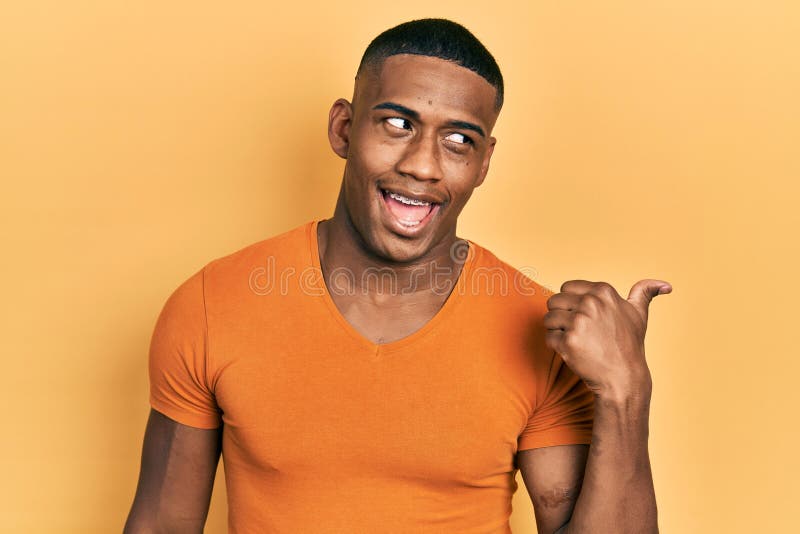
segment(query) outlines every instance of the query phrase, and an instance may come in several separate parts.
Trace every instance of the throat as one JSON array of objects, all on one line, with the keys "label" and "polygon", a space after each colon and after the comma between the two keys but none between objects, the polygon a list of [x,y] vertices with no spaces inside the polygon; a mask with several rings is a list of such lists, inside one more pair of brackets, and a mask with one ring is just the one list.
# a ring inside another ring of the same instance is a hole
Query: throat
[{"label": "throat", "polygon": [[394,342],[414,334],[425,327],[442,308],[447,296],[437,295],[433,292],[425,292],[429,295],[397,296],[390,299],[379,299],[383,303],[377,303],[374,299],[355,296],[337,296],[334,300],[338,310],[350,325],[360,334],[374,344],[384,344]]},{"label": "throat", "polygon": [[[359,334],[373,344],[387,344],[412,335],[427,325],[441,310],[450,296],[463,268],[462,258],[453,256],[448,252],[454,247],[443,247],[444,253],[433,260],[411,266],[401,266],[376,261],[362,252],[352,237],[334,224],[334,220],[322,221],[317,229],[318,248],[320,265],[327,292],[340,316]],[[328,246],[335,243],[339,246]]]}]

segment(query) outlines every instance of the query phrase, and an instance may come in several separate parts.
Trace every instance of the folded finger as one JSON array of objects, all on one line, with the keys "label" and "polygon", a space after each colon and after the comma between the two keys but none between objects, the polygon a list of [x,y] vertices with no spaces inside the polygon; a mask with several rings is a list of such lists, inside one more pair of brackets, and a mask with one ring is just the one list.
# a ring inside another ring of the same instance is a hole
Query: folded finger
[{"label": "folded finger", "polygon": [[581,295],[569,293],[559,293],[550,297],[547,302],[547,306],[549,310],[553,310],[558,309],[571,311],[577,309],[582,297]]},{"label": "folded finger", "polygon": [[543,323],[546,329],[551,330],[567,330],[571,328],[572,323],[574,316],[573,312],[566,310],[556,309],[550,311],[543,316]]}]

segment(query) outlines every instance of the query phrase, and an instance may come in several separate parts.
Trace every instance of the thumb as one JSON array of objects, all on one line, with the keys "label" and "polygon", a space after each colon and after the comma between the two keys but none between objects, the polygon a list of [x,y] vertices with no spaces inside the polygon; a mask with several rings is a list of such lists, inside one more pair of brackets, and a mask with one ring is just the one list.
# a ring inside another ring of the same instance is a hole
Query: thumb
[{"label": "thumb", "polygon": [[627,300],[637,309],[645,320],[647,319],[649,305],[652,299],[657,295],[671,293],[672,287],[668,282],[654,279],[644,279],[636,283],[631,289]]}]

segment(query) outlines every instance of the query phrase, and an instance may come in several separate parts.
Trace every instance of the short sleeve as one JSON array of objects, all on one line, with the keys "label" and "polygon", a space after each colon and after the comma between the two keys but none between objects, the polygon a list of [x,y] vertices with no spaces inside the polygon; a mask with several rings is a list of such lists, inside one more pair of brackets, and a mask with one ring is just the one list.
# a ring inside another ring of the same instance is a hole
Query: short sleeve
[{"label": "short sleeve", "polygon": [[543,373],[546,378],[538,389],[536,402],[525,428],[518,439],[518,450],[524,450],[558,445],[591,444],[594,409],[594,395],[580,378],[572,372],[557,353],[553,353],[549,369]]},{"label": "short sleeve", "polygon": [[221,423],[220,412],[208,379],[207,330],[206,313],[204,300],[203,269],[180,285],[169,297],[161,310],[154,329],[149,350],[150,405],[153,409],[182,424],[194,427],[210,429],[219,427]]}]

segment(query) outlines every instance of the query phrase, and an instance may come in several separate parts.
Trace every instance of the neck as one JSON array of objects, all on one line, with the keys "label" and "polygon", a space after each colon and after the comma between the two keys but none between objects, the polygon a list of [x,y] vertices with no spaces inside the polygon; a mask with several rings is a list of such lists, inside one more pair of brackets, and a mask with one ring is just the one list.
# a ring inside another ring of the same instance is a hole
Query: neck
[{"label": "neck", "polygon": [[449,293],[460,273],[463,263],[451,254],[455,244],[464,241],[455,236],[455,231],[420,257],[410,262],[398,262],[376,255],[366,244],[352,222],[340,192],[333,218],[319,222],[318,237],[320,261],[325,280],[331,292],[352,290],[378,298],[382,295],[387,296],[428,294],[432,291]]}]

